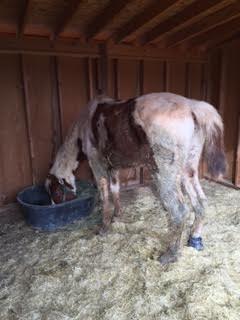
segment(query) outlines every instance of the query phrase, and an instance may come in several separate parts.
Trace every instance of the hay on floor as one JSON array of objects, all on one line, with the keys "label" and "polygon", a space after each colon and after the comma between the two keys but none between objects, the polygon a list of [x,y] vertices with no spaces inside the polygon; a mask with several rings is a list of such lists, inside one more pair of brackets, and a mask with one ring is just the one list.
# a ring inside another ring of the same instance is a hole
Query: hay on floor
[{"label": "hay on floor", "polygon": [[[147,187],[132,191],[125,191],[123,195],[124,205],[124,217],[119,221],[114,223],[106,236],[95,236],[94,231],[101,219],[98,207],[87,221],[77,223],[55,233],[44,233],[33,230],[27,226],[20,214],[16,220],[16,207],[9,206],[2,210],[0,224],[0,320],[76,320],[125,320],[136,319],[149,320],[153,319],[170,320],[221,320],[225,319],[240,320],[240,192],[204,180],[203,185],[208,197],[209,204],[203,237],[206,250],[199,252],[184,246],[181,257],[178,262],[163,268],[157,261],[158,253],[164,250],[168,233],[166,215],[165,211],[159,207],[158,203]],[[191,213],[185,229],[184,242],[186,242],[192,221]]]}]

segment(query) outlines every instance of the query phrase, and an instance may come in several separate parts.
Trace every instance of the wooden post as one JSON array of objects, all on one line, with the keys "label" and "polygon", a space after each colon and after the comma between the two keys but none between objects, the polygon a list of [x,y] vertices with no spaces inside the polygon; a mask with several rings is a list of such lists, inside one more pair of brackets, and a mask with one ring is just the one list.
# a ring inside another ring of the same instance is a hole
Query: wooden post
[{"label": "wooden post", "polygon": [[21,38],[24,34],[24,32],[26,24],[28,18],[30,13],[31,1],[29,0],[25,0],[21,1],[23,2],[20,7],[21,9],[21,13],[19,18],[17,30],[17,35],[16,33],[17,38]]},{"label": "wooden post", "polygon": [[[210,75],[209,71],[210,67],[210,62],[208,59],[208,62],[202,66],[202,72],[201,87],[201,91],[202,99],[206,101],[209,101],[210,99],[210,94],[209,96],[210,88]],[[205,175],[207,171],[206,164],[203,159],[203,157],[201,157],[199,167],[199,174],[200,178],[204,178]]]},{"label": "wooden post", "polygon": [[93,99],[94,95],[94,89],[93,76],[92,59],[90,58],[86,58],[86,78],[87,84],[88,96],[88,100]]},{"label": "wooden post", "polygon": [[21,83],[23,90],[23,94],[24,112],[25,120],[27,131],[27,135],[29,150],[30,165],[32,178],[32,183],[35,184],[36,182],[36,171],[34,167],[34,151],[33,142],[31,134],[30,125],[31,119],[30,121],[29,107],[30,109],[29,95],[27,79],[24,64],[24,60],[22,55],[19,55],[20,68],[21,78]]},{"label": "wooden post", "polygon": [[[138,84],[137,93],[138,95],[142,95],[144,90],[143,85],[144,87],[144,61],[142,60],[139,61],[138,74]],[[142,185],[144,184],[144,168],[145,167],[141,166],[139,168],[139,184]]]},{"label": "wooden post", "polygon": [[50,76],[51,74],[52,92],[52,100],[51,104],[52,114],[52,126],[53,130],[52,135],[52,156],[51,158],[53,162],[53,160],[62,142],[62,132],[61,121],[60,102],[59,93],[58,76],[57,58],[52,56],[51,60],[51,69]]},{"label": "wooden post", "polygon": [[99,77],[100,83],[99,82],[101,93],[103,94],[107,94],[108,86],[108,60],[107,49],[106,44],[99,44],[100,62],[100,73]]},{"label": "wooden post", "polygon": [[114,84],[114,98],[117,99],[119,98],[119,88],[118,73],[118,61],[117,59],[113,59],[113,74],[114,80],[113,78]]},{"label": "wooden post", "polygon": [[239,187],[240,187],[240,114],[238,117],[238,135],[237,142],[236,155],[235,172],[235,181],[234,181],[236,186]]}]

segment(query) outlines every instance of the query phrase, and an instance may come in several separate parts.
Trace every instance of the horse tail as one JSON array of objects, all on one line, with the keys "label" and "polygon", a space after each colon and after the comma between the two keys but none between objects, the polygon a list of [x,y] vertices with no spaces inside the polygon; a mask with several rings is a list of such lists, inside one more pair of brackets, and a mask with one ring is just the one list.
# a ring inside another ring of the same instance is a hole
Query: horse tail
[{"label": "horse tail", "polygon": [[222,118],[217,111],[213,106],[205,102],[200,102],[192,105],[191,107],[194,119],[200,127],[203,133],[204,138],[203,157],[207,164],[207,167],[209,174],[215,178],[221,177],[225,173],[226,169],[226,159],[224,149],[224,142],[223,133],[224,131]]}]

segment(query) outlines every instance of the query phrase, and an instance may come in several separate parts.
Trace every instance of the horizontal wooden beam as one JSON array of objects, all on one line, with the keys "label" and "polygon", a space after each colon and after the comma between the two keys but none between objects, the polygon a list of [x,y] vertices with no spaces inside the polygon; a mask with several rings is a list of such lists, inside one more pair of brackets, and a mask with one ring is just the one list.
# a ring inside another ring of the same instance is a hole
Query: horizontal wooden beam
[{"label": "horizontal wooden beam", "polygon": [[40,37],[26,37],[19,39],[12,37],[1,37],[0,46],[0,53],[19,54],[32,54],[54,56],[58,56],[65,55],[63,56],[90,57],[99,57],[99,49],[97,44],[81,44],[78,40],[74,41],[68,40],[57,40],[53,42],[46,38]]},{"label": "horizontal wooden beam", "polygon": [[193,50],[190,52],[189,50],[185,51],[181,50],[181,48],[175,49],[161,49],[154,46],[150,45],[144,47],[140,47],[128,45],[120,44],[119,45],[113,44],[108,44],[108,55],[110,58],[123,59],[134,59],[134,60],[138,59],[149,60],[170,61],[193,62],[205,63],[207,60],[207,54],[199,51],[200,50]]},{"label": "horizontal wooden beam", "polygon": [[20,12],[18,24],[17,31],[17,37],[19,38],[23,36],[26,23],[30,13],[30,9],[31,1],[29,0],[23,0],[23,2],[20,6]]},{"label": "horizontal wooden beam", "polygon": [[205,179],[212,182],[222,185],[226,187],[228,187],[236,190],[240,190],[240,187],[237,186],[228,181],[224,180],[219,180],[206,176],[204,176],[204,180]]},{"label": "horizontal wooden beam", "polygon": [[110,3],[86,28],[86,38],[87,40],[91,39],[104,29],[113,19],[121,11],[128,5],[130,1],[123,0],[119,0],[117,1],[110,1]]},{"label": "horizontal wooden beam", "polygon": [[68,1],[68,7],[65,12],[63,17],[59,20],[58,24],[55,29],[56,30],[52,33],[52,37],[51,37],[53,40],[57,38],[59,35],[66,27],[71,21],[74,15],[82,2],[82,0],[72,0]]},{"label": "horizontal wooden beam", "polygon": [[240,31],[240,17],[237,17],[223,24],[205,32],[193,38],[186,42],[185,46],[186,48],[201,47],[206,49],[210,49],[215,47],[221,43],[225,42],[235,34],[239,33]]},{"label": "horizontal wooden beam", "polygon": [[155,2],[134,17],[126,24],[120,29],[117,31],[113,37],[115,42],[118,43],[124,40],[138,30],[143,26],[148,23],[153,19],[161,15],[174,4],[176,5],[179,1],[173,0],[168,0],[162,1],[156,0]]},{"label": "horizontal wooden beam", "polygon": [[168,33],[181,28],[194,22],[211,13],[220,9],[220,8],[225,6],[231,2],[233,2],[233,0],[226,1],[226,0],[221,1],[217,0],[202,0],[200,1],[194,2],[183,10],[165,21],[161,23],[148,32],[143,35],[140,39],[140,44],[146,44],[150,42],[154,42],[159,40]]},{"label": "horizontal wooden beam", "polygon": [[187,40],[216,27],[217,26],[223,24],[240,15],[240,4],[239,2],[228,5],[227,7],[226,7],[206,17],[190,26],[187,27],[175,33],[171,36],[167,38],[165,42],[165,46],[169,48],[169,47],[173,47]]},{"label": "horizontal wooden beam", "polygon": [[[61,56],[86,57],[100,57],[99,42],[93,41],[87,44],[80,44],[78,39],[74,41],[59,39],[53,42],[46,38],[34,37],[26,37],[22,39],[17,39],[13,37],[2,38],[0,42],[0,53],[19,54],[34,54],[38,55]],[[150,60],[173,61],[181,61],[205,63],[207,60],[207,54],[203,53],[198,50],[184,51],[173,49],[160,49],[151,45],[143,47],[132,46],[128,45],[116,45],[109,42],[106,48],[109,58],[116,59],[141,59]]]}]

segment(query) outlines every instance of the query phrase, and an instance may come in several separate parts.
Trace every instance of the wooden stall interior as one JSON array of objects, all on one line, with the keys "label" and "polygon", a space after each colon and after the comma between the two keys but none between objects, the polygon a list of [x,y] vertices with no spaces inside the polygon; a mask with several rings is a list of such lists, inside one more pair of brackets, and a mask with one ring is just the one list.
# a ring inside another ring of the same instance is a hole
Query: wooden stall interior
[{"label": "wooden stall interior", "polygon": [[[101,92],[105,93],[115,98],[124,99],[145,93],[160,91],[168,91],[189,97],[208,101],[216,107],[223,117],[225,125],[225,146],[228,164],[225,180],[230,185],[240,188],[240,83],[238,77],[240,70],[239,56],[240,52],[240,2],[235,0],[168,0],[164,1],[150,0],[111,1],[107,0],[17,0],[0,2],[0,176],[0,205],[14,201],[17,192],[25,186],[43,182],[55,155],[70,127],[77,119],[89,100]],[[147,183],[149,176],[144,168],[126,170],[122,172],[122,186]],[[79,170],[78,177],[90,179],[91,173],[86,162]]]}]

